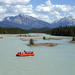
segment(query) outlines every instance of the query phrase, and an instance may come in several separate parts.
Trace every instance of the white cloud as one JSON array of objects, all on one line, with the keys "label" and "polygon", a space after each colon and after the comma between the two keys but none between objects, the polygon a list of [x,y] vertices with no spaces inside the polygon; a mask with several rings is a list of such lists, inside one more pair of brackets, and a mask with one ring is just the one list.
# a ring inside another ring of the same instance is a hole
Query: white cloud
[{"label": "white cloud", "polygon": [[32,5],[24,5],[26,4],[31,1],[29,0],[0,0],[0,19],[4,19],[3,18],[7,16],[5,15],[10,16],[11,16],[22,13],[31,13],[32,11]]},{"label": "white cloud", "polygon": [[68,12],[72,10],[73,7],[74,9],[75,6],[63,5],[55,5],[54,8],[56,8],[56,9],[61,11],[64,12]]},{"label": "white cloud", "polygon": [[52,21],[57,20],[65,16],[69,16],[70,15],[75,16],[75,6],[67,5],[62,5],[52,4],[50,0],[48,0],[44,3],[36,6],[37,7],[33,7],[31,4],[27,5],[25,5],[31,1],[32,0],[0,0],[0,19],[1,19],[7,16],[13,16],[18,14],[23,13],[27,15],[32,16],[45,21],[50,22],[54,22]]},{"label": "white cloud", "polygon": [[[69,16],[71,11],[71,13],[75,12],[75,6],[67,5],[59,5],[55,4],[57,5],[51,3],[51,1],[49,0],[47,1],[43,4],[37,6],[35,10],[37,11],[35,12],[38,12],[41,16],[41,13],[44,17],[44,15],[48,15],[50,18],[50,21],[49,20],[49,17],[48,19],[49,23],[50,22],[55,20],[57,20],[65,16]],[[47,20],[47,19],[46,18],[46,20]],[[53,20],[52,19],[55,19]]]},{"label": "white cloud", "polygon": [[75,20],[75,10],[74,12],[70,12],[70,14]]},{"label": "white cloud", "polygon": [[32,11],[32,5],[25,6],[23,5],[16,5],[14,8],[15,12],[18,13],[18,12],[21,13],[31,13]]},{"label": "white cloud", "polygon": [[50,0],[49,0],[45,2],[46,5],[51,6],[52,6],[52,4]]},{"label": "white cloud", "polygon": [[0,7],[0,13],[3,13],[7,10],[1,6]]},{"label": "white cloud", "polygon": [[38,5],[40,6],[37,6],[36,11],[42,12],[40,11],[45,12],[49,12],[50,10],[50,8],[46,6],[42,5]]},{"label": "white cloud", "polygon": [[36,11],[42,12],[40,11],[45,12],[50,12],[52,10],[53,6],[50,0],[49,0],[45,2],[45,4],[38,5],[36,8]]},{"label": "white cloud", "polygon": [[50,20],[48,15],[42,15],[44,14],[39,15],[41,14],[37,14],[36,18],[37,18],[44,21],[49,22]]},{"label": "white cloud", "polygon": [[8,4],[26,4],[31,0],[0,0],[0,2]]}]

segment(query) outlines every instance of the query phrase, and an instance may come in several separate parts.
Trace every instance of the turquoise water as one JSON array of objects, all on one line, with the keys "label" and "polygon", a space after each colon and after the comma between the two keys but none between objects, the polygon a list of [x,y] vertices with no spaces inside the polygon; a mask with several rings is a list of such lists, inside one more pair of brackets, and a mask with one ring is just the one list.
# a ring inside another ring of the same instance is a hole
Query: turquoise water
[{"label": "turquoise water", "polygon": [[[71,39],[54,40],[47,41],[39,40],[34,42],[39,43],[48,42],[53,43],[58,43],[58,45],[54,47],[43,47],[45,46],[39,47],[28,47],[26,44],[30,43],[27,41],[21,41],[19,37],[13,36],[2,35],[5,37],[2,39],[0,39],[0,75],[75,75],[75,44],[69,43],[69,42]],[[16,57],[16,53],[19,51],[23,51],[24,49],[29,50],[33,50],[35,52],[35,56],[23,57]]]}]

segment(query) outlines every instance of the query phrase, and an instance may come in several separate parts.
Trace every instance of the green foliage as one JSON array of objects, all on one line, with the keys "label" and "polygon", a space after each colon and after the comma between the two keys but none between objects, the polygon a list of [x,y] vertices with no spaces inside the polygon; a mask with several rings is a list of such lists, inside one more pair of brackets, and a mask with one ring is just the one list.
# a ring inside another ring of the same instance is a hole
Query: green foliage
[{"label": "green foliage", "polygon": [[30,39],[30,45],[34,45],[34,43],[33,39]]},{"label": "green foliage", "polygon": [[46,39],[44,35],[43,40],[45,40]]},{"label": "green foliage", "polygon": [[73,36],[72,41],[75,41],[75,37],[74,38]]},{"label": "green foliage", "polygon": [[45,32],[45,33],[53,35],[62,36],[75,36],[75,26],[68,26],[64,27],[58,27]]},{"label": "green foliage", "polygon": [[[22,34],[29,33],[27,32],[29,31],[25,30],[18,28],[0,28],[0,34]],[[22,35],[20,35],[20,36],[21,36]]]},{"label": "green foliage", "polygon": [[[33,32],[45,33],[53,35],[62,36],[75,36],[75,26],[71,26],[61,27],[61,26],[56,28],[50,29],[46,28],[45,30],[45,28],[39,29],[25,30],[18,28],[0,28],[0,34],[23,34]],[[22,36],[26,37],[26,35],[19,35]],[[32,37],[30,35],[27,37]],[[43,39],[45,39],[44,36]]]}]

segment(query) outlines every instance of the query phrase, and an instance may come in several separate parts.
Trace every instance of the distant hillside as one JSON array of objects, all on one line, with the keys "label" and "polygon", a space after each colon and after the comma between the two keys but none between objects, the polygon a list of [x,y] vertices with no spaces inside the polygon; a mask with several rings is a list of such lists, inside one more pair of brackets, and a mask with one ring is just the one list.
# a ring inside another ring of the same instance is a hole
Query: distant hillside
[{"label": "distant hillside", "polygon": [[41,20],[39,20],[33,17],[22,14],[20,14],[16,16],[5,17],[3,20],[3,21],[0,22],[0,27],[14,28],[28,29],[37,29],[44,28],[42,29],[47,28],[55,28],[61,26],[63,27],[68,26],[75,26],[75,19],[71,16],[66,17],[59,19],[61,20],[55,21],[52,23],[51,24],[43,21]]},{"label": "distant hillside", "polygon": [[17,27],[18,28],[27,29],[38,28],[49,27],[50,25],[50,24],[41,20],[39,20],[30,16],[25,15],[21,14],[16,16],[12,17],[14,16],[9,17],[5,17],[3,20],[3,21],[0,22],[0,27],[6,27],[13,28]]},{"label": "distant hillside", "polygon": [[50,28],[45,27],[43,28],[33,28],[29,30],[27,30],[31,33],[43,33],[50,30]]},{"label": "distant hillside", "polygon": [[63,27],[68,26],[75,26],[75,20],[72,16],[68,16],[68,17],[61,18],[60,20],[56,21],[55,21],[50,25],[54,26],[52,28],[58,27],[61,26]]},{"label": "distant hillside", "polygon": [[62,36],[74,36],[75,38],[75,26],[67,26],[63,27],[60,27],[54,28],[45,32],[45,33],[53,35]]},{"label": "distant hillside", "polygon": [[25,30],[18,28],[0,28],[0,34],[19,34],[32,33],[45,33],[53,35],[62,36],[75,36],[75,26],[67,26],[65,27],[59,27],[51,29],[49,28],[45,28],[35,29],[27,30],[23,29]]},{"label": "distant hillside", "polygon": [[0,34],[24,34],[29,32],[26,30],[25,30],[18,28],[1,28],[0,26]]}]

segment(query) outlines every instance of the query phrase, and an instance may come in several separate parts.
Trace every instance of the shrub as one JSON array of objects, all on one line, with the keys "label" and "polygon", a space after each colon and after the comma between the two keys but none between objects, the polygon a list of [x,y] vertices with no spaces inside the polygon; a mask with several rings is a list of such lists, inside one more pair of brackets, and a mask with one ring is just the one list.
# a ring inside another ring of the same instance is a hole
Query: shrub
[{"label": "shrub", "polygon": [[75,41],[75,37],[74,38],[73,36],[72,41]]},{"label": "shrub", "polygon": [[30,39],[30,45],[33,45],[34,43],[33,39]]},{"label": "shrub", "polygon": [[43,37],[43,41],[44,40],[47,38]]}]

